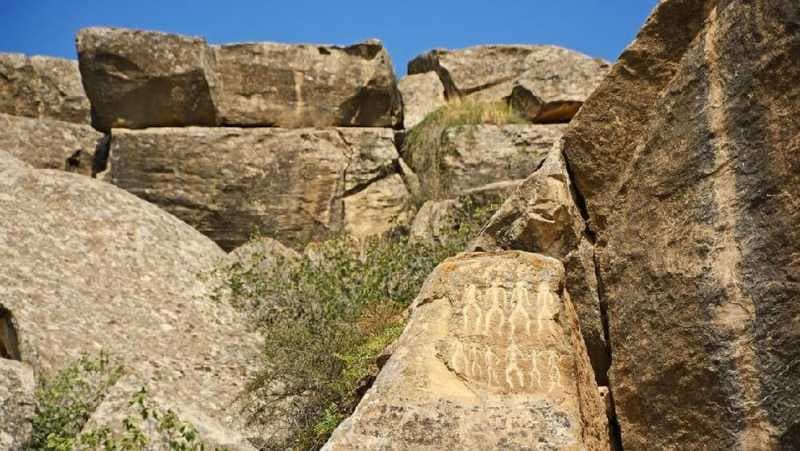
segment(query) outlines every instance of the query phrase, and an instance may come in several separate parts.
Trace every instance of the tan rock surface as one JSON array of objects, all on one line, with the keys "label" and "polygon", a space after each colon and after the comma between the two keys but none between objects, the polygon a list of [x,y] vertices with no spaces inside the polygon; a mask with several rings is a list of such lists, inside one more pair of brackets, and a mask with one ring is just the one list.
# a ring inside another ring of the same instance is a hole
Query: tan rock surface
[{"label": "tan rock surface", "polygon": [[442,133],[440,145],[407,152],[404,157],[420,179],[422,195],[424,199],[443,199],[455,197],[469,190],[499,182],[524,179],[542,163],[554,144],[559,141],[564,129],[562,125],[514,125],[467,125],[448,128]]},{"label": "tan rock surface", "polygon": [[681,445],[712,449],[795,449],[800,443],[800,311],[798,279],[800,272],[800,208],[800,117],[798,110],[800,67],[800,13],[797,2],[786,0],[745,2],[670,0],[661,2],[609,76],[585,104],[565,135],[565,152],[579,190],[585,198],[592,227],[597,233],[601,284],[608,306],[613,353],[611,383],[625,449],[663,449]]},{"label": "tan rock surface", "polygon": [[480,236],[470,245],[471,249],[492,250],[506,249],[539,253],[560,259],[565,265],[567,286],[578,315],[584,340],[598,381],[605,384],[607,380],[606,375],[609,365],[609,351],[605,337],[600,300],[598,295],[592,238],[588,234],[578,206],[574,202],[571,184],[560,146],[555,146],[539,169],[528,177],[506,200],[483,229]]},{"label": "tan rock surface", "polygon": [[32,369],[26,364],[16,360],[0,358],[0,449],[8,451],[22,451],[30,438],[35,407],[35,382]]},{"label": "tan rock surface", "polygon": [[554,46],[518,45],[481,45],[458,50],[434,50],[419,56],[408,64],[408,74],[415,74],[434,71],[439,75],[449,98],[464,96],[486,101],[500,100],[510,95],[514,84],[522,79],[531,86],[535,94],[547,102],[555,100],[571,100],[582,101],[592,92],[608,71],[608,63],[574,51]]},{"label": "tan rock surface", "polygon": [[341,424],[323,449],[334,451],[360,449],[422,450],[447,449],[609,449],[604,408],[588,362],[574,311],[564,288],[564,269],[556,259],[520,252],[499,253],[463,254],[445,261],[430,275],[414,305],[410,320],[392,355],[352,416]]},{"label": "tan rock surface", "polygon": [[377,233],[390,229],[409,197],[401,177],[397,176],[399,156],[394,146],[392,130],[371,128],[309,129],[157,128],[139,131],[115,130],[111,148],[111,182],[169,211],[211,238],[226,249],[232,249],[247,241],[255,229],[296,249],[301,249],[308,241],[346,230],[356,233]]},{"label": "tan rock surface", "polygon": [[83,88],[77,62],[65,59],[39,56],[28,57],[21,54],[0,53],[0,113],[36,118],[45,118],[86,125],[90,124],[90,104]]},{"label": "tan rock surface", "polygon": [[79,31],[76,41],[82,79],[93,110],[92,125],[103,132],[116,127],[137,129],[158,126],[215,125],[219,122],[211,94],[215,84],[213,67],[214,55],[204,39],[157,32],[114,28],[86,28]]},{"label": "tan rock surface", "polygon": [[337,126],[390,127],[401,126],[402,105],[390,57],[380,41],[372,40],[345,47],[326,45],[296,45],[273,43],[251,43],[214,46],[216,79],[218,83],[215,95],[221,122],[226,125],[245,126],[316,127]]},{"label": "tan rock surface", "polygon": [[398,84],[402,97],[404,112],[403,128],[410,129],[423,120],[428,114],[445,105],[446,103],[444,88],[438,76],[435,72],[426,72],[413,75],[408,75],[400,80]]},{"label": "tan rock surface", "polygon": [[94,168],[94,159],[98,145],[104,151],[103,135],[89,126],[47,119],[35,119],[4,114],[0,113],[0,150],[5,151],[37,168],[44,169],[59,169],[91,176],[100,167]]},{"label": "tan rock surface", "polygon": [[234,402],[251,374],[259,351],[259,339],[246,330],[241,316],[226,304],[211,302],[207,297],[211,282],[199,276],[226,255],[215,244],[173,216],[109,184],[61,171],[28,169],[0,151],[0,208],[3,212],[0,228],[0,273],[0,299],[15,319],[21,359],[41,374],[49,374],[77,360],[82,353],[108,352],[149,385],[155,394],[162,394],[203,413],[236,430],[241,420]]}]

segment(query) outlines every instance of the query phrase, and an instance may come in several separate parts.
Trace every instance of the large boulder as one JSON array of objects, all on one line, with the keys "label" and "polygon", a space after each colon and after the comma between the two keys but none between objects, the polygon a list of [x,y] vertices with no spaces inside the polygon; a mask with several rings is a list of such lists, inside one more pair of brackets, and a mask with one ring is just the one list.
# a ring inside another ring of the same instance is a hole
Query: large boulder
[{"label": "large boulder", "polygon": [[398,83],[398,88],[402,97],[404,111],[403,114],[403,128],[408,129],[412,128],[424,119],[428,114],[445,105],[446,103],[444,88],[438,76],[435,72],[425,72],[420,74],[410,75],[402,78]]},{"label": "large boulder", "polygon": [[47,118],[86,125],[90,124],[90,103],[84,92],[76,61],[57,58],[39,56],[27,57],[21,54],[10,54],[0,53],[0,113],[36,118]]},{"label": "large boulder", "polygon": [[0,251],[0,301],[13,316],[20,360],[33,366],[38,374],[49,374],[65,367],[85,353],[107,352],[152,388],[153,394],[166,396],[192,409],[198,410],[237,431],[242,424],[235,401],[254,371],[259,351],[259,338],[247,330],[242,317],[227,304],[211,302],[208,298],[214,280],[201,276],[226,255],[217,245],[170,214],[110,184],[62,171],[32,169],[0,151]]},{"label": "large boulder", "polygon": [[515,84],[523,80],[533,89],[534,93],[545,101],[566,100],[582,101],[592,92],[608,71],[608,62],[570,50],[554,46],[540,45],[481,45],[458,50],[436,49],[415,58],[408,65],[408,74],[414,74],[435,71],[439,76],[445,88],[448,98],[467,97],[485,101],[500,100],[510,95]]},{"label": "large boulder", "polygon": [[402,118],[402,104],[398,90],[390,57],[380,41],[371,40],[345,47],[326,45],[294,45],[274,43],[252,43],[215,46],[217,90],[216,99],[221,122],[227,125],[297,127],[351,126],[374,127],[400,127]]},{"label": "large boulder", "polygon": [[114,130],[111,148],[111,182],[171,212],[214,240],[228,251],[247,241],[255,230],[279,240],[296,249],[301,249],[309,241],[323,238],[329,234],[349,231],[357,237],[385,232],[403,215],[410,195],[404,184],[391,129],[366,128],[296,129],[192,128],[157,128],[139,131]]},{"label": "large boulder", "polygon": [[597,233],[601,294],[608,304],[610,337],[613,347],[611,381],[624,449],[664,449],[683,443],[699,448],[730,449],[796,449],[800,443],[800,385],[800,226],[800,115],[797,107],[800,96],[800,8],[795,0],[750,1],[667,0],[661,1],[637,37],[575,119],[565,137],[565,152],[578,189],[585,199],[592,229]]},{"label": "large boulder", "polygon": [[565,266],[567,286],[576,309],[583,336],[597,380],[603,384],[607,384],[607,372],[609,365],[609,351],[606,341],[600,301],[598,296],[594,256],[593,239],[587,232],[580,210],[574,200],[570,180],[560,146],[555,146],[539,169],[529,176],[506,200],[484,227],[479,237],[470,245],[471,249],[487,251],[500,250],[519,250],[538,253],[561,259]]},{"label": "large boulder", "polygon": [[607,421],[602,400],[592,374],[574,311],[564,287],[564,268],[558,260],[534,254],[511,251],[499,253],[463,254],[445,261],[429,277],[414,304],[410,319],[391,356],[353,414],[338,427],[324,448],[330,451],[380,449],[409,450],[470,449],[571,449],[608,450]]},{"label": "large boulder", "polygon": [[79,31],[77,38],[77,49],[83,83],[92,106],[92,125],[99,130],[108,131],[113,127],[140,128],[156,126],[216,125],[218,121],[211,91],[215,85],[213,65],[215,56],[204,39],[157,32],[110,28],[87,28]]},{"label": "large boulder", "polygon": [[91,176],[102,168],[107,150],[107,141],[102,135],[89,126],[48,119],[36,119],[0,113],[0,150],[5,151],[37,168],[46,169],[59,169]]},{"label": "large boulder", "polygon": [[420,179],[422,199],[443,199],[455,197],[467,191],[502,181],[522,180],[532,173],[544,160],[551,149],[560,139],[564,129],[562,125],[539,125],[512,124],[508,125],[467,125],[451,127],[443,131],[436,145],[426,146],[406,146],[405,159]]},{"label": "large boulder", "polygon": [[23,451],[30,438],[32,430],[32,420],[34,416],[35,404],[35,381],[33,372],[29,365],[19,361],[7,359],[0,355],[0,449],[8,451]]}]

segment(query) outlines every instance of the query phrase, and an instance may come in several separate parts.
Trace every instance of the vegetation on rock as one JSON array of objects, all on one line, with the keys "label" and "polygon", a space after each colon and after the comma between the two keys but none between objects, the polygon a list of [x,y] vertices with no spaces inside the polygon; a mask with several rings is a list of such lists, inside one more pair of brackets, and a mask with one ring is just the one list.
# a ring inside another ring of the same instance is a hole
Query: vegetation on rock
[{"label": "vegetation on rock", "polygon": [[461,251],[492,213],[494,206],[462,210],[458,226],[440,244],[413,242],[397,231],[359,242],[344,236],[310,246],[300,260],[292,261],[279,257],[266,273],[259,263],[268,256],[256,253],[251,261],[237,262],[220,269],[226,283],[216,294],[217,299],[228,298],[234,305],[247,311],[264,338],[263,365],[257,377],[249,383],[247,411],[253,424],[267,424],[277,418],[287,421],[288,437],[272,437],[268,449],[316,449],[323,445],[336,426],[351,413],[377,373],[381,354],[402,332],[405,320],[404,311],[415,297],[428,274],[444,259]]}]

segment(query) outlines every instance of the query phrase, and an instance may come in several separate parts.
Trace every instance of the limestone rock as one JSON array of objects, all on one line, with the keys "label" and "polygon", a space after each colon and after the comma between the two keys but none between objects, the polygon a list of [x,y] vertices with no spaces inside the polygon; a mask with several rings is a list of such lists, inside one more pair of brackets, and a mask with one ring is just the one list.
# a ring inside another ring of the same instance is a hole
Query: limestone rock
[{"label": "limestone rock", "polygon": [[562,125],[467,125],[448,128],[442,133],[439,145],[408,152],[404,157],[420,179],[423,199],[443,199],[455,197],[467,191],[498,182],[524,179],[542,163],[554,144],[558,142],[564,129]]},{"label": "limestone rock", "polygon": [[[125,432],[124,420],[130,420],[145,436],[149,450],[167,450],[174,449],[169,442],[170,438],[169,434],[159,430],[157,422],[152,417],[143,420],[140,405],[132,402],[136,400],[143,388],[146,392],[141,398],[144,406],[156,410],[162,415],[172,411],[182,423],[187,423],[197,430],[197,440],[203,444],[206,449],[224,449],[232,451],[255,451],[254,447],[248,443],[245,437],[221,424],[201,410],[175,402],[167,393],[153,394],[147,384],[132,376],[127,376],[119,380],[109,391],[84,426],[83,432],[87,433],[107,426],[113,435],[119,435]],[[178,430],[172,430],[174,435]]]},{"label": "limestone rock", "polygon": [[35,382],[32,369],[26,364],[15,360],[0,358],[0,449],[12,451],[21,451],[30,438],[35,407]]},{"label": "limestone rock", "polygon": [[408,75],[400,80],[398,84],[398,88],[402,96],[404,112],[403,128],[410,129],[423,120],[428,114],[445,105],[446,101],[444,91],[444,87],[435,72],[426,72],[413,75]]},{"label": "limestone rock", "polygon": [[568,123],[575,116],[582,105],[582,101],[570,100],[552,100],[547,102],[540,98],[535,92],[536,86],[528,80],[523,80],[515,83],[509,96],[508,101],[512,108],[533,123]]},{"label": "limestone rock", "polygon": [[664,0],[656,9],[610,74],[577,115],[565,137],[565,153],[597,235],[601,284],[609,311],[609,328],[613,351],[611,386],[625,449],[663,449],[687,442],[698,448],[731,449],[795,449],[800,443],[800,309],[798,284],[800,245],[800,115],[798,111],[800,67],[800,10],[796,1],[785,0],[746,2],[683,0]]},{"label": "limestone rock", "polygon": [[104,136],[88,126],[47,119],[35,119],[4,114],[0,113],[0,149],[7,152],[37,168],[46,169],[58,169],[87,175],[91,175],[101,168],[103,158],[99,160],[95,168],[95,156],[98,146],[101,153],[106,152]]},{"label": "limestone rock", "polygon": [[259,350],[259,338],[246,330],[242,317],[227,304],[210,302],[208,296],[211,282],[200,276],[226,255],[215,244],[173,216],[110,184],[61,171],[30,169],[21,164],[5,164],[13,158],[0,151],[0,211],[4,211],[0,226],[0,285],[1,302],[14,316],[21,360],[32,365],[38,374],[51,374],[78,359],[82,353],[107,352],[145,382],[156,395],[166,395],[221,422],[235,430],[240,426],[235,402],[249,377],[253,376]]},{"label": "limestone rock", "polygon": [[77,34],[77,47],[81,73],[86,91],[92,106],[92,125],[99,130],[108,131],[113,127],[140,128],[157,126],[216,125],[218,121],[212,95],[215,84],[213,66],[215,57],[204,39],[157,32],[110,28],[85,28]]},{"label": "limestone rock", "polygon": [[308,241],[346,230],[359,234],[379,233],[388,230],[405,207],[409,195],[398,172],[398,153],[394,146],[392,130],[372,128],[306,129],[160,128],[137,131],[115,129],[111,147],[111,182],[166,209],[229,250],[246,242],[255,229],[296,249],[301,249]]},{"label": "limestone rock", "polygon": [[539,169],[528,177],[497,211],[469,249],[479,250],[519,250],[538,253],[563,260],[566,271],[567,287],[576,308],[583,336],[597,379],[600,383],[607,383],[606,375],[609,364],[609,351],[606,341],[597,286],[593,247],[579,209],[573,199],[571,184],[560,146],[555,146]]},{"label": "limestone rock", "polygon": [[393,127],[402,125],[402,105],[390,58],[380,41],[373,40],[344,47],[325,45],[294,45],[274,43],[252,43],[215,46],[217,90],[216,95],[218,111],[223,124],[241,126],[319,127],[332,126]]},{"label": "limestone rock", "polygon": [[230,261],[233,263],[237,262],[244,266],[249,266],[257,263],[260,271],[267,272],[273,265],[286,262],[299,260],[301,256],[298,252],[269,237],[259,237],[249,241],[233,250],[229,253]]},{"label": "limestone rock", "polygon": [[569,100],[582,101],[592,92],[608,71],[608,63],[574,51],[554,46],[514,45],[484,45],[457,50],[436,49],[417,57],[408,64],[408,74],[412,74],[434,71],[439,75],[449,98],[466,96],[486,101],[497,101],[509,96],[515,83],[523,79],[531,86],[535,94],[547,102],[555,100]]},{"label": "limestone rock", "polygon": [[27,57],[21,54],[0,53],[0,113],[36,118],[45,118],[87,125],[90,123],[90,103],[84,92],[76,61],[57,58],[38,56]]},{"label": "limestone rock", "polygon": [[463,254],[445,261],[429,277],[414,304],[410,320],[391,357],[353,414],[339,426],[323,450],[381,449],[568,449],[609,450],[604,408],[588,362],[573,308],[564,287],[564,269],[558,260],[534,254],[511,251],[500,253]]}]

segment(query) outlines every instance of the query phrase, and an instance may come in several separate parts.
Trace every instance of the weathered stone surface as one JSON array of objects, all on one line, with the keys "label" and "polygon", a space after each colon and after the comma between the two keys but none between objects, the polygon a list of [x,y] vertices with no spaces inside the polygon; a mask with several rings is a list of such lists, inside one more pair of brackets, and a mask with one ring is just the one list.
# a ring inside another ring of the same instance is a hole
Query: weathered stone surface
[{"label": "weathered stone surface", "polygon": [[370,449],[407,449],[422,450],[445,449],[609,449],[604,408],[588,362],[574,311],[564,288],[564,269],[558,260],[534,254],[511,251],[500,253],[463,254],[445,261],[430,275],[414,305],[410,320],[392,355],[352,416],[339,426],[324,449],[333,450]]},{"label": "weathered stone surface", "polygon": [[560,146],[555,146],[539,169],[528,177],[497,211],[470,248],[484,251],[501,249],[534,252],[561,259],[566,269],[567,286],[577,312],[583,337],[598,381],[605,384],[609,361],[609,354],[604,331],[600,301],[598,296],[593,247],[579,209],[573,199],[571,184]]},{"label": "weathered stone surface", "polygon": [[59,169],[91,176],[99,167],[94,167],[95,156],[98,145],[102,153],[106,144],[102,135],[89,126],[47,119],[35,119],[4,114],[0,113],[0,149],[7,152],[37,168],[46,169]]},{"label": "weathered stone surface", "polygon": [[438,76],[435,72],[426,72],[413,75],[408,75],[400,80],[398,84],[398,88],[402,96],[404,112],[403,127],[406,129],[410,129],[423,120],[428,114],[445,105],[446,103],[444,88]]},{"label": "weathered stone surface", "polygon": [[559,141],[564,129],[561,125],[516,125],[467,125],[448,128],[442,133],[440,145],[407,152],[404,158],[419,177],[421,185],[421,194],[424,199],[443,199],[455,197],[466,191],[501,181],[520,180],[525,178],[541,164],[555,143]]},{"label": "weathered stone surface", "polygon": [[0,113],[36,118],[46,118],[87,125],[90,123],[90,103],[84,92],[76,61],[57,58],[37,56],[27,57],[21,54],[8,54],[0,53]]},{"label": "weathered stone surface", "polygon": [[61,171],[28,169],[22,164],[6,164],[13,158],[0,151],[0,253],[0,300],[14,316],[21,360],[32,365],[37,372],[45,374],[61,369],[86,353],[108,352],[149,385],[155,395],[164,394],[235,429],[240,419],[234,401],[253,372],[259,350],[259,338],[246,330],[242,317],[227,304],[210,302],[207,297],[210,282],[199,276],[226,255],[215,244],[173,216],[109,184]]},{"label": "weathered stone surface", "polygon": [[[128,376],[119,380],[109,391],[84,426],[83,432],[87,433],[107,426],[113,435],[119,436],[125,432],[125,420],[131,420],[147,440],[147,450],[169,450],[175,448],[170,446],[170,439],[175,439],[168,434],[159,430],[158,423],[153,417],[142,419],[141,405],[132,402],[140,397],[139,391],[145,388],[146,394],[141,396],[143,405],[148,408],[155,409],[162,415],[170,411],[176,414],[179,420],[192,426],[197,432],[197,441],[202,443],[206,449],[224,449],[234,451],[255,451],[244,436],[224,426],[201,410],[176,402],[166,393],[154,394],[146,383],[133,376]],[[178,430],[173,430],[174,435]]]},{"label": "weathered stone surface", "polygon": [[156,126],[216,125],[218,121],[212,97],[212,91],[215,85],[213,52],[203,39],[149,31],[108,28],[85,28],[77,34],[77,47],[83,83],[92,106],[92,125],[99,130],[108,131],[113,127],[131,128],[135,129]]},{"label": "weathered stone surface", "polygon": [[535,90],[536,88],[534,84],[526,80],[516,82],[513,86],[511,93],[508,98],[508,102],[514,110],[533,123],[568,123],[575,115],[582,105],[582,101],[570,100],[552,100],[547,102],[536,95]]},{"label": "weathered stone surface", "polygon": [[408,65],[408,73],[413,74],[434,71],[439,75],[449,98],[466,96],[487,101],[501,100],[510,94],[515,83],[522,80],[531,86],[534,93],[546,102],[557,100],[569,100],[582,101],[592,92],[608,71],[608,63],[600,59],[595,59],[578,52],[554,46],[512,45],[485,45],[456,50],[433,50],[414,59]]},{"label": "weathered stone surface", "polygon": [[277,263],[279,264],[289,261],[294,261],[300,259],[301,255],[296,251],[271,238],[265,237],[259,237],[249,241],[233,250],[229,254],[229,259],[231,263],[238,263],[246,267],[250,266],[257,263],[260,270],[266,272]]},{"label": "weathered stone surface", "polygon": [[402,118],[402,104],[390,58],[380,41],[371,40],[345,47],[325,45],[294,45],[274,43],[252,43],[215,46],[217,90],[216,97],[220,118],[223,124],[248,126],[265,125],[293,128],[335,126],[400,127]]},{"label": "weathered stone surface", "polygon": [[150,129],[141,131],[115,130],[111,148],[111,182],[168,210],[217,242],[225,249],[232,249],[247,241],[254,229],[299,250],[309,241],[322,239],[328,234],[347,230],[356,234],[381,232],[389,229],[410,196],[398,174],[398,154],[394,146],[392,130],[372,128],[310,129],[252,129],[191,127]]},{"label": "weathered stone surface", "polygon": [[600,88],[585,104],[565,136],[565,150],[578,189],[585,198],[592,227],[597,233],[601,284],[608,307],[613,354],[611,384],[625,449],[664,449],[682,443],[703,449],[795,449],[800,443],[800,302],[800,227],[800,115],[797,108],[800,97],[800,10],[796,1],[783,0],[748,2],[684,0],[663,0]]},{"label": "weathered stone surface", "polygon": [[30,438],[35,407],[35,382],[32,369],[26,364],[15,360],[0,358],[0,449],[11,451],[21,451]]}]

